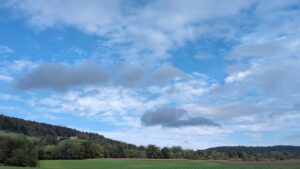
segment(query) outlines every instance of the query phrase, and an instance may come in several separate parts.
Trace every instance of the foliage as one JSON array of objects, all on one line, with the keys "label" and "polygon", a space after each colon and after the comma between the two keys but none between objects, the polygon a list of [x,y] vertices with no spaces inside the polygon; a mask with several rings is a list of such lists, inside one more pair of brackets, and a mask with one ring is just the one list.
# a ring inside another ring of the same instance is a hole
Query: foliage
[{"label": "foliage", "polygon": [[147,154],[147,158],[154,159],[160,158],[161,156],[159,147],[158,147],[154,145],[148,145],[147,149],[146,150]]},{"label": "foliage", "polygon": [[37,165],[38,155],[38,150],[35,146],[35,143],[34,143],[30,141],[25,137],[19,136],[21,137],[10,137],[0,136],[0,164],[8,165],[25,166],[35,166]]}]

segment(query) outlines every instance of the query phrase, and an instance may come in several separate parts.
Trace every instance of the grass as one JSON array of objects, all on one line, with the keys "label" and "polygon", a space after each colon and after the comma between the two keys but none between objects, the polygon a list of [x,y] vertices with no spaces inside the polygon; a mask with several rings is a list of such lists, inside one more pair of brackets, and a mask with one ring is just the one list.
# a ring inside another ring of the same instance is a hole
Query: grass
[{"label": "grass", "polygon": [[[281,167],[263,166],[241,165],[219,164],[211,162],[203,161],[176,160],[123,160],[118,160],[48,160],[40,161],[40,165],[39,168],[44,169],[291,169],[297,167]],[[0,169],[38,169],[36,168],[29,168],[7,167],[0,167]]]}]

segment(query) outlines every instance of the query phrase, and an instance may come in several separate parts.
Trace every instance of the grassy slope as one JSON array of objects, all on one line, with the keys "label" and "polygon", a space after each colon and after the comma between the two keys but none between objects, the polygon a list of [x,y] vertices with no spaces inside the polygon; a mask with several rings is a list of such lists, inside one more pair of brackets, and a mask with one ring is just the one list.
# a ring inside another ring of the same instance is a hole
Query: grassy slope
[{"label": "grassy slope", "polygon": [[[259,166],[248,166],[232,165],[218,164],[210,162],[202,161],[198,161],[176,160],[121,160],[55,160],[57,161],[51,160],[47,160],[45,161],[41,161],[40,168],[45,169],[269,169],[267,168],[274,169],[289,169],[292,167],[281,167]],[[0,167],[0,169],[35,169],[33,168],[28,168],[6,167]]]}]

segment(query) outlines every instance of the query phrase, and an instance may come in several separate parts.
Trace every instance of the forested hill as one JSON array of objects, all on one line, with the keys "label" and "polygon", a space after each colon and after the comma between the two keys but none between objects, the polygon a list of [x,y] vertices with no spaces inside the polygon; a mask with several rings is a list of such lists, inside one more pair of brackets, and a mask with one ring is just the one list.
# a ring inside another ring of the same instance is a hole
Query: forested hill
[{"label": "forested hill", "polygon": [[231,153],[244,152],[248,154],[258,154],[258,153],[262,154],[274,152],[279,152],[285,154],[289,154],[292,156],[300,156],[300,146],[299,146],[279,145],[277,146],[273,146],[259,147],[255,147],[237,146],[225,146],[210,148],[206,150],[209,151],[214,151],[218,152]]},{"label": "forested hill", "polygon": [[38,160],[51,159],[80,159],[103,158],[145,158],[156,159],[160,158],[169,159],[184,159],[207,160],[243,160],[247,161],[266,160],[300,159],[300,146],[281,146],[259,147],[244,147],[242,146],[210,148],[205,150],[197,150],[183,149],[179,146],[167,147],[158,147],[154,145],[142,146],[138,146],[106,138],[104,136],[94,133],[83,132],[70,128],[23,120],[21,119],[0,115],[0,165],[35,166]]},{"label": "forested hill", "polygon": [[80,132],[74,129],[67,128],[65,127],[52,125],[30,121],[28,121],[21,119],[0,115],[0,129],[3,130],[11,132],[20,133],[24,134],[25,135],[37,137],[45,136],[66,137],[76,136],[80,134]]},{"label": "forested hill", "polygon": [[48,140],[44,140],[50,143],[55,141],[56,140],[68,139],[66,138],[76,137],[82,139],[90,140],[92,141],[96,141],[100,143],[105,147],[118,146],[135,147],[135,145],[129,144],[122,142],[106,138],[103,136],[98,134],[86,132],[82,132],[77,130],[65,127],[53,125],[31,121],[0,115],[0,130],[6,131],[9,132],[20,133],[26,135],[26,136],[39,137],[40,137]]},{"label": "forested hill", "polygon": [[[129,144],[122,142],[110,139],[98,134],[86,132],[82,132],[77,130],[65,127],[54,125],[50,125],[48,124],[31,121],[0,115],[0,130],[9,132],[20,133],[28,136],[37,137],[49,138],[53,137],[57,139],[64,139],[74,137],[100,142],[104,146],[108,144],[111,146],[111,144],[118,146],[136,148],[136,146],[132,144]],[[238,146],[225,146],[209,148],[202,151],[212,151],[228,153],[240,152],[253,153],[265,153],[277,151],[278,152],[284,152],[292,154],[296,156],[300,156],[300,146],[286,146],[282,145],[280,146],[254,147]]]}]

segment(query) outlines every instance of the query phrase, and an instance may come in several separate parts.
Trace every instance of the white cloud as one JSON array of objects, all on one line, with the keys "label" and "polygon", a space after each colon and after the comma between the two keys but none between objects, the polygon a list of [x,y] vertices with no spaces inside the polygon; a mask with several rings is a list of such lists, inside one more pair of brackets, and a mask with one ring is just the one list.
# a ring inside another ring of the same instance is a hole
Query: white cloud
[{"label": "white cloud", "polygon": [[14,79],[12,77],[5,75],[1,75],[0,73],[0,81],[11,81]]},{"label": "white cloud", "polygon": [[148,91],[153,94],[159,94],[163,97],[167,99],[182,103],[185,102],[189,102],[199,98],[200,97],[207,93],[212,89],[214,88],[215,84],[214,82],[210,82],[208,78],[207,80],[203,75],[195,73],[196,74],[190,74],[183,78],[176,79],[173,81],[162,86],[153,86],[148,88]]},{"label": "white cloud", "polygon": [[0,62],[0,73],[7,74],[13,74],[17,73],[24,72],[37,66],[39,64],[34,62],[33,62],[29,60],[18,60],[8,61],[2,60],[4,61]]},{"label": "white cloud", "polygon": [[16,111],[16,108],[12,106],[2,106],[1,104],[0,109],[0,110],[11,111]]},{"label": "white cloud", "polygon": [[[122,45],[120,52],[130,57],[133,55],[136,57],[145,57],[150,60],[160,59],[169,57],[169,51],[184,44],[188,40],[196,39],[201,34],[205,34],[212,29],[206,25],[206,21],[235,16],[243,9],[248,7],[253,1],[243,1],[231,0],[230,3],[226,2],[221,2],[216,0],[204,1],[192,0],[187,3],[183,0],[173,0],[140,2],[126,2],[121,0],[105,1],[100,1],[92,0],[88,1],[78,0],[76,2],[68,0],[64,1],[34,1],[27,0],[25,1],[19,1],[7,2],[7,6],[17,9],[18,12],[23,11],[30,24],[40,29],[44,29],[49,27],[72,26],[77,28],[87,33],[108,37],[108,43],[113,46]],[[213,26],[218,27],[219,23]],[[224,28],[221,33],[224,34]],[[219,30],[216,27],[215,31]]]},{"label": "white cloud", "polygon": [[226,77],[225,80],[226,83],[231,83],[238,82],[242,80],[247,77],[247,76],[251,74],[251,72],[249,71],[244,71],[240,72],[237,72],[233,74]]},{"label": "white cloud", "polygon": [[71,54],[74,54],[80,56],[87,56],[87,52],[81,49],[76,47],[73,47],[68,50]]},{"label": "white cloud", "polygon": [[203,61],[203,60],[207,60],[212,58],[214,57],[209,54],[199,54],[195,56],[193,56],[197,59]]},{"label": "white cloud", "polygon": [[164,100],[149,100],[144,96],[135,90],[122,88],[105,87],[103,88],[91,88],[85,89],[81,91],[70,91],[66,93],[58,94],[54,95],[50,98],[38,99],[31,100],[33,106],[37,106],[48,110],[48,112],[58,113],[61,112],[70,113],[82,117],[96,119],[100,121],[106,121],[110,122],[115,125],[125,125],[134,126],[139,125],[139,116],[145,111],[164,102]]},{"label": "white cloud", "polygon": [[[299,91],[300,77],[298,73],[300,70],[298,65],[300,64],[300,57],[297,55],[290,55],[288,50],[287,52],[277,56],[278,57],[269,57],[257,58],[251,59],[251,61],[245,70],[235,70],[230,72],[230,75],[225,78],[226,85],[235,84],[234,88],[238,91],[240,95],[247,91],[251,91],[264,96],[268,95],[275,96],[281,95],[286,97],[298,91]],[[239,82],[239,86],[238,84],[234,82]]]},{"label": "white cloud", "polygon": [[8,94],[0,93],[0,99],[2,100],[6,100],[16,98],[13,96]]},{"label": "white cloud", "polygon": [[[151,86],[144,89],[138,88],[110,87],[107,86],[83,88],[60,93],[56,93],[50,97],[35,98],[31,99],[29,104],[35,107],[40,108],[44,111],[56,113],[61,112],[69,113],[88,118],[98,119],[104,121],[108,121],[116,125],[140,126],[140,116],[146,111],[163,106],[168,106],[175,103],[178,104],[194,100],[208,92],[211,85],[205,81],[204,77],[197,75],[188,75],[191,76],[180,80],[160,86]],[[193,77],[194,76],[198,78],[196,81]]]},{"label": "white cloud", "polygon": [[157,145],[161,147],[166,146],[173,146],[180,145],[185,148],[202,149],[214,146],[220,146],[225,144],[228,145],[234,144],[230,139],[226,138],[226,134],[230,134],[232,132],[228,129],[219,129],[207,127],[187,127],[183,129],[174,129],[166,128],[162,129],[159,127],[150,127],[146,128],[140,127],[139,128],[121,129],[109,132],[101,131],[98,132],[102,134],[107,137],[132,143],[139,145],[144,145],[153,144]]},{"label": "white cloud", "polygon": [[14,51],[10,48],[6,46],[0,45],[0,53],[10,53]]},{"label": "white cloud", "polygon": [[24,70],[33,68],[37,66],[37,63],[35,63],[29,60],[15,60],[10,66],[11,69],[15,71],[24,71]]},{"label": "white cloud", "polygon": [[252,37],[250,38],[243,44],[235,47],[232,52],[233,57],[237,57],[235,58],[239,59],[242,57],[265,57],[274,58],[279,57],[283,55],[298,55],[300,46],[300,39],[299,35],[281,37],[279,38],[274,38],[266,39],[261,42],[251,39],[256,37],[253,37],[256,36],[260,36],[256,34]]}]

